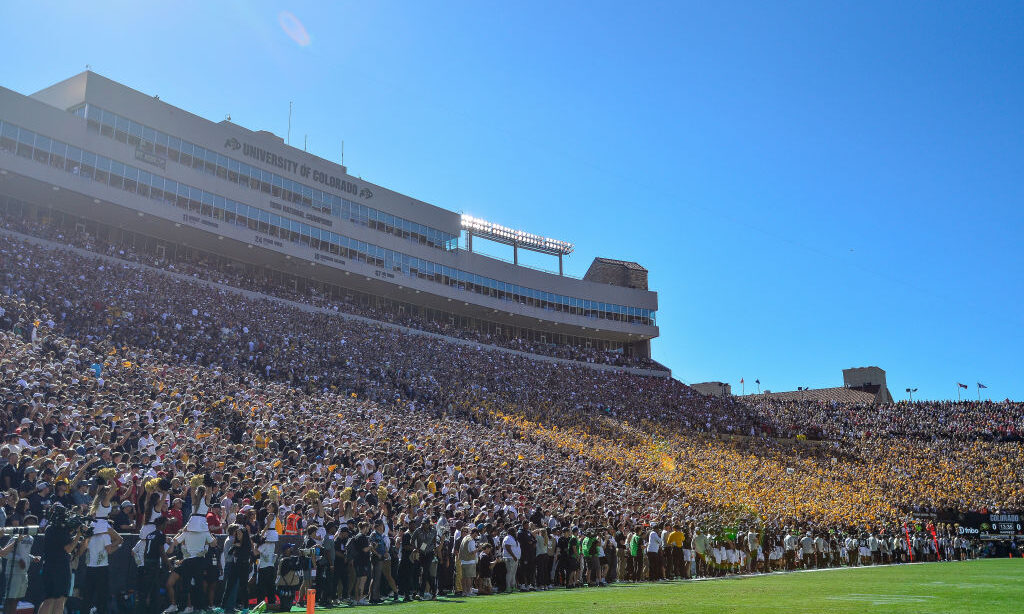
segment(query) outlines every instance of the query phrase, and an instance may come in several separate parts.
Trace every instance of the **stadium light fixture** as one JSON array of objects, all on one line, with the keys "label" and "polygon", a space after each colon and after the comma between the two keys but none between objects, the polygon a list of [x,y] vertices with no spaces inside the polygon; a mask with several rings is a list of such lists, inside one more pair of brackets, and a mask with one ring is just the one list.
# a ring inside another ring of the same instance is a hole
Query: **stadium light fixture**
[{"label": "stadium light fixture", "polygon": [[911,403],[913,401],[912,397],[913,393],[917,392],[919,388],[909,388],[909,387],[905,390],[908,394],[908,398]]},{"label": "stadium light fixture", "polygon": [[475,236],[537,252],[553,255],[569,255],[574,249],[574,245],[569,242],[546,237],[503,226],[478,218],[463,214],[461,218],[461,225],[463,229]]}]

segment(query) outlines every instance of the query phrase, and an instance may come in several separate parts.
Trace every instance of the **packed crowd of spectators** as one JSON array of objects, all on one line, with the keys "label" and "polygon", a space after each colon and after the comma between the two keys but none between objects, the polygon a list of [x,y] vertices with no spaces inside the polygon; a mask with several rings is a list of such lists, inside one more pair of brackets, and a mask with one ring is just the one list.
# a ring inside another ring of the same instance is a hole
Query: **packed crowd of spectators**
[{"label": "packed crowd of spectators", "polygon": [[[907,509],[914,506],[999,509],[1023,507],[1022,443],[992,435],[1020,427],[1021,405],[946,404],[916,425],[884,406],[877,417],[857,406],[809,407],[799,431],[825,440],[799,444],[774,438],[794,431],[800,408],[704,397],[675,380],[553,363],[304,310],[277,299],[258,300],[153,270],[38,246],[9,235],[0,235],[0,424],[7,435],[0,451],[5,526],[46,522],[56,504],[91,516],[96,535],[47,540],[46,556],[82,552],[85,568],[103,567],[125,532],[145,535],[139,561],[139,599],[145,611],[218,605],[245,608],[251,574],[255,599],[273,604],[295,584],[316,583],[323,603],[404,598],[545,587],[831,564],[925,557],[955,559],[968,554],[951,530],[906,529]],[[105,614],[102,572],[90,571],[82,598]],[[55,567],[44,573],[50,605],[41,614],[60,614],[61,574]],[[299,540],[299,550],[281,550],[276,544],[285,535]],[[14,559],[32,564],[19,549]]]},{"label": "packed crowd of spectators", "polygon": [[877,436],[890,438],[935,439],[1018,441],[1024,436],[1024,404],[1007,400],[1001,402],[985,401],[925,401],[884,404],[853,404],[812,401],[789,401],[766,398],[747,401],[766,421],[770,421],[779,435],[793,437],[799,434],[816,439],[845,439]]},{"label": "packed crowd of spectators", "polygon": [[4,228],[120,259],[191,276],[195,278],[229,285],[323,308],[399,325],[414,329],[545,356],[549,356],[596,364],[667,371],[663,366],[649,358],[638,356],[627,356],[623,352],[576,345],[543,342],[489,333],[457,325],[451,322],[424,317],[395,307],[373,306],[350,300],[321,295],[312,285],[300,291],[290,284],[278,283],[268,277],[256,279],[230,267],[220,266],[215,262],[200,255],[193,260],[173,257],[173,253],[160,256],[137,251],[128,245],[102,241],[86,232],[18,217],[4,216],[3,221]]}]

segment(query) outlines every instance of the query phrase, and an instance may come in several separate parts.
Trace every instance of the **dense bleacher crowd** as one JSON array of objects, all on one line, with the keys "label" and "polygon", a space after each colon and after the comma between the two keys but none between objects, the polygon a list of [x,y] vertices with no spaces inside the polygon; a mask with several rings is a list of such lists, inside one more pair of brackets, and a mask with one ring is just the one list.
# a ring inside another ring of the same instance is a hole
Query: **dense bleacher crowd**
[{"label": "dense bleacher crowd", "polygon": [[[247,607],[250,598],[273,605],[309,584],[323,604],[518,590],[828,565],[965,558],[973,551],[953,527],[907,524],[912,507],[1024,508],[1020,404],[917,404],[875,408],[757,403],[704,397],[676,381],[534,359],[349,319],[277,298],[253,299],[197,280],[185,281],[150,267],[43,247],[9,234],[0,234],[0,425],[7,435],[0,451],[3,524],[13,526],[47,522],[57,505],[88,515],[92,538],[70,530],[46,535],[42,566],[47,601],[41,614],[60,614],[70,588],[70,566],[76,565],[80,599],[105,614],[104,571],[126,532],[143,536],[132,552],[138,567],[138,604],[141,611]],[[33,561],[24,537],[7,553],[14,590]],[[778,439],[798,434],[811,436],[809,443]]]},{"label": "dense bleacher crowd", "polygon": [[606,350],[580,345],[569,345],[527,340],[521,337],[487,333],[475,328],[459,326],[444,319],[429,318],[392,306],[375,306],[362,303],[352,297],[341,298],[324,296],[312,285],[299,289],[295,286],[266,277],[256,279],[229,266],[219,266],[214,259],[198,253],[193,259],[175,258],[175,253],[159,255],[136,251],[130,245],[103,241],[82,230],[63,228],[33,220],[3,216],[3,228],[23,232],[62,244],[92,251],[112,257],[190,276],[199,279],[221,283],[338,312],[356,315],[409,328],[545,356],[549,356],[596,364],[666,371],[664,367],[651,359],[641,356],[629,356],[620,351]]},{"label": "dense bleacher crowd", "polygon": [[947,401],[903,402],[887,404],[854,404],[814,401],[787,401],[767,398],[747,401],[755,411],[773,424],[775,430],[779,435],[793,437],[800,434],[817,439],[844,439],[870,437],[903,438],[930,440],[934,439],[1018,441],[1024,436],[1024,404],[1010,401]]}]

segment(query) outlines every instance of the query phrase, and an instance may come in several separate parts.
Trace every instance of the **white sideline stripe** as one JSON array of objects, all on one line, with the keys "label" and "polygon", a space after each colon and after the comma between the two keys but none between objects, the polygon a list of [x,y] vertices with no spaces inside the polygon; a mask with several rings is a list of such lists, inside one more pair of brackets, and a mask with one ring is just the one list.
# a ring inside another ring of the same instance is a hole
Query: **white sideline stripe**
[{"label": "white sideline stripe", "polygon": [[[734,574],[724,576],[671,580],[661,583],[678,583],[745,579],[749,578],[790,575],[796,573],[809,573],[865,569],[895,567],[904,567],[922,565],[933,565],[953,563],[968,563],[983,559],[972,559],[965,561],[954,561],[924,562],[919,561],[910,563],[893,563],[851,567],[847,566],[813,569],[799,569],[791,571],[775,571],[764,573],[756,573]],[[658,582],[642,581],[646,584],[658,584]]]},{"label": "white sideline stripe", "polygon": [[657,377],[671,377],[669,372],[631,367],[621,367],[529,353],[524,351],[453,337],[348,313],[333,310],[269,295],[154,267],[136,262],[124,260],[46,239],[42,239],[16,231],[0,228],[0,233],[52,250],[64,250],[73,252],[88,258],[99,259],[110,263],[147,270],[181,280],[236,293],[251,299],[272,301],[291,306],[303,311],[321,313],[346,319],[398,330],[408,333],[430,337],[460,345],[521,356],[529,359],[588,368],[601,371],[624,372],[642,376]]}]

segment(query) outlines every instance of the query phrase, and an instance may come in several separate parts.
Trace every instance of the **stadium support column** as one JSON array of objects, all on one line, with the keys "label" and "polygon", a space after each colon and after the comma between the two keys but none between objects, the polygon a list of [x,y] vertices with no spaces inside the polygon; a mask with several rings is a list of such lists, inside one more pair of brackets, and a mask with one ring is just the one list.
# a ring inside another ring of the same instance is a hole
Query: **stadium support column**
[{"label": "stadium support column", "polygon": [[471,231],[467,231],[467,249],[471,254],[473,250],[472,240],[473,238],[473,235]]},{"label": "stadium support column", "polygon": [[560,252],[558,255],[559,271],[559,276],[563,276],[564,275],[563,270],[563,256]]},{"label": "stadium support column", "polygon": [[513,243],[513,260],[515,265],[518,265],[518,248],[517,244]]}]

